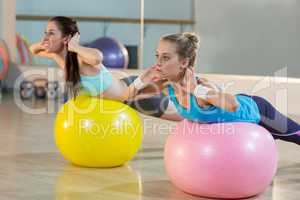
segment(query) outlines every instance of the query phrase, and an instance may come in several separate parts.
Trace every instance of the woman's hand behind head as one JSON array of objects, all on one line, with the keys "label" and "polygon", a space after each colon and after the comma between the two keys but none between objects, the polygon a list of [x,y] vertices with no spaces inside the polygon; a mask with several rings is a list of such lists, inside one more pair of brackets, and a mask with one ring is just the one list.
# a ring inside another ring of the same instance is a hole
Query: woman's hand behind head
[{"label": "woman's hand behind head", "polygon": [[80,38],[80,34],[78,33],[79,32],[75,33],[73,37],[71,37],[68,43],[68,51],[75,52],[76,52],[77,49],[79,45]]}]

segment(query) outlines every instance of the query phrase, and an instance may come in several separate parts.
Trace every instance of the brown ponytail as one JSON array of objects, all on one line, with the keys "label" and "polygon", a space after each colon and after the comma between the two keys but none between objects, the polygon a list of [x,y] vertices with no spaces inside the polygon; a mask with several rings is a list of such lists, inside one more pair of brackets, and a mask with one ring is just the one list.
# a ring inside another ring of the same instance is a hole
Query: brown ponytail
[{"label": "brown ponytail", "polygon": [[[65,62],[65,70],[66,76],[65,74],[66,84],[66,89],[69,95],[77,97],[80,87],[80,81],[79,64],[77,56],[77,53],[68,51],[66,55]],[[62,32],[63,36],[72,36],[79,32],[76,21],[68,17],[61,16],[57,16],[52,18],[48,21],[52,21],[56,23],[61,32]]]}]

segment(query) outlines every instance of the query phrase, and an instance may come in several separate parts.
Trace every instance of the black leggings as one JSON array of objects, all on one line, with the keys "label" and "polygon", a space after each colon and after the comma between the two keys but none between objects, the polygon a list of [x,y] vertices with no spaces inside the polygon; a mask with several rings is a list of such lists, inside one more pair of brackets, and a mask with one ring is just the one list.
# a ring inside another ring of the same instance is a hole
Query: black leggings
[{"label": "black leggings", "polygon": [[300,145],[300,125],[296,122],[288,117],[279,112],[272,104],[265,99],[261,97],[257,96],[251,96],[244,94],[239,94],[242,95],[247,96],[252,98],[256,103],[259,109],[259,111],[261,116],[261,120],[259,124],[265,128],[272,134],[275,139],[279,139],[295,143],[299,145]]}]

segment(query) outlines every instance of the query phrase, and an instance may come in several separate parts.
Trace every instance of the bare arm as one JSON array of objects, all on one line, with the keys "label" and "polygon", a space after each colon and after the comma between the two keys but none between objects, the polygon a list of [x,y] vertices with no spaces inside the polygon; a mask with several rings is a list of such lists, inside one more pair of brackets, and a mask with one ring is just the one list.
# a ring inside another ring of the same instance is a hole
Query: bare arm
[{"label": "bare arm", "polygon": [[47,58],[52,59],[60,66],[63,68],[64,68],[65,64],[65,60],[58,56],[59,55],[55,53],[51,53],[47,52],[47,51],[42,44],[42,42],[38,42],[33,44],[29,47],[30,52],[34,55],[35,55]]},{"label": "bare arm", "polygon": [[134,82],[128,86],[127,90],[124,91],[122,100],[130,100],[138,98],[147,98],[158,94],[162,92],[163,92],[164,86],[166,81],[161,79],[160,76],[161,74],[157,71],[156,71],[154,67],[149,67],[151,68],[146,69],[143,74],[138,77],[141,80],[145,86],[141,89],[137,89]]},{"label": "bare arm", "polygon": [[55,54],[53,53],[48,53],[42,44],[42,42],[38,42],[33,44],[29,47],[30,52],[34,55],[35,55],[48,58],[53,59],[55,58]]},{"label": "bare arm", "polygon": [[70,40],[68,43],[68,50],[73,52],[77,53],[80,60],[82,62],[92,66],[96,66],[102,63],[103,57],[103,56],[102,52],[97,49],[93,48],[85,47],[80,45],[79,42],[79,38],[80,36],[77,32]]},{"label": "bare arm", "polygon": [[102,63],[103,58],[103,54],[97,49],[91,48],[80,46],[78,46],[76,50],[76,54],[77,53],[80,60],[84,63],[92,66],[96,66]]},{"label": "bare arm", "polygon": [[204,99],[200,97],[196,97],[199,105],[203,104],[203,102],[207,102],[207,103],[226,110],[230,112],[235,112],[239,105],[237,101],[236,100],[235,96],[227,93],[225,93],[221,90],[219,90],[216,88],[218,87],[213,84],[208,82],[208,80],[204,79],[201,80],[201,85],[203,85],[205,87],[209,88],[209,92],[207,93],[207,97],[208,98]]},{"label": "bare arm", "polygon": [[237,109],[239,105],[237,101],[235,96],[224,92],[220,90],[218,90],[216,86],[205,79],[200,79],[196,80],[193,70],[188,69],[186,72],[184,77],[184,81],[187,86],[187,88],[190,88],[188,92],[194,95],[194,91],[197,85],[200,85],[204,87],[208,90],[207,94],[205,98],[200,96],[196,97],[199,106],[210,104],[228,111],[233,113]]},{"label": "bare arm", "polygon": [[124,101],[140,99],[149,98],[153,96],[157,95],[161,93],[165,93],[164,88],[165,88],[164,85],[165,81],[161,81],[163,80],[155,82],[149,84],[144,88],[140,90],[136,89],[135,85],[133,83],[128,86],[127,90],[124,91],[122,99]]}]

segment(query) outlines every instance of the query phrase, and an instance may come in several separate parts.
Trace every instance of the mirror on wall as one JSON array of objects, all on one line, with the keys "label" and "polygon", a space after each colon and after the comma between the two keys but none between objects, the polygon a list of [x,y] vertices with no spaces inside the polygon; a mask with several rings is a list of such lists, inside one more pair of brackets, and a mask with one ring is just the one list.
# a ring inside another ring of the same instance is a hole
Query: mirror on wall
[{"label": "mirror on wall", "polygon": [[143,54],[144,68],[153,65],[155,61],[155,50],[158,42],[161,36],[168,34],[177,33],[188,31],[194,31],[193,27],[195,22],[194,19],[194,0],[187,0],[183,1],[179,0],[166,0],[162,1],[156,0],[145,0],[144,5],[144,19],[145,17],[144,26],[144,50]]},{"label": "mirror on wall", "polygon": [[141,2],[138,0],[126,0],[122,1],[114,0],[92,0],[88,1],[80,0],[75,1],[67,0],[63,1],[55,0],[46,0],[41,3],[40,1],[30,0],[26,1],[20,0],[16,0],[16,30],[18,34],[17,38],[18,43],[17,48],[18,53],[17,62],[23,64],[27,64],[41,66],[48,66],[57,65],[51,60],[35,56],[31,57],[26,48],[31,44],[36,42],[41,41],[48,19],[54,16],[70,16],[77,21],[80,33],[80,44],[100,48],[105,53],[107,58],[104,62],[112,68],[138,68],[138,54],[140,42],[140,12]]},{"label": "mirror on wall", "polygon": [[300,31],[300,7],[299,1],[292,0],[282,1],[237,1],[233,0],[225,1],[220,0],[214,1],[203,0],[199,1],[195,0],[195,31],[201,35],[201,42],[200,55],[198,62],[202,73],[232,74],[270,76],[277,76],[300,77],[300,61],[299,57],[300,51],[300,41],[299,37]]},{"label": "mirror on wall", "polygon": [[145,18],[156,19],[168,19],[170,23],[154,24],[149,24],[145,23],[144,34],[144,65],[148,66],[153,64],[155,46],[158,40],[162,35],[170,33],[189,31],[193,31],[200,36],[201,44],[198,52],[198,56],[196,68],[199,73],[250,75],[300,77],[300,62],[299,58],[300,48],[300,41],[299,37],[300,31],[300,11],[299,2],[293,0],[283,1],[241,1],[239,2],[231,0],[227,1],[189,0],[184,1],[176,0],[166,0],[162,1],[154,0],[145,0]]},{"label": "mirror on wall", "polygon": [[117,40],[116,45],[123,44],[123,48],[119,48],[119,54],[124,54],[124,48],[128,54],[125,59],[119,58],[126,68],[130,69],[145,68],[154,64],[155,56],[155,48],[160,37],[165,34],[188,31],[193,31],[200,36],[201,42],[197,64],[197,70],[202,73],[229,74],[272,76],[280,71],[286,71],[286,76],[293,77],[300,77],[299,56],[300,50],[299,29],[300,25],[299,16],[300,11],[299,2],[291,0],[285,1],[238,2],[231,0],[224,2],[220,0],[216,2],[201,0],[182,0],[122,0],[91,0],[87,2],[83,0],[72,1],[46,0],[42,2],[34,0],[16,0],[17,59],[17,63],[22,63],[41,66],[51,66],[56,64],[50,60],[29,56],[27,48],[28,44],[41,40],[48,18],[52,16],[60,15],[73,16],[78,20],[81,36],[81,43],[87,45],[99,38],[110,37]]}]

